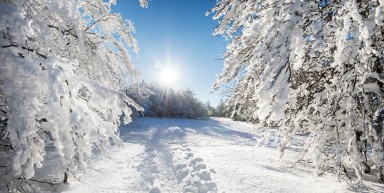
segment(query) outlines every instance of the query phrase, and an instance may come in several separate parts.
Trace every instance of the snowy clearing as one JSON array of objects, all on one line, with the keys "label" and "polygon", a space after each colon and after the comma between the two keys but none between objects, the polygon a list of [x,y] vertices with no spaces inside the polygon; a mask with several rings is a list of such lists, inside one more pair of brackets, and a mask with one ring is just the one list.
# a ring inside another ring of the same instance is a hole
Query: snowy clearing
[{"label": "snowy clearing", "polygon": [[267,147],[255,146],[256,140],[260,137],[258,133],[252,135],[253,125],[241,122],[235,122],[225,118],[213,118],[209,120],[189,120],[140,118],[128,127],[121,127],[121,136],[127,146],[122,150],[117,149],[110,153],[110,158],[99,158],[87,173],[74,177],[70,177],[68,186],[60,187],[59,190],[68,193],[95,192],[148,192],[152,193],[167,192],[224,192],[228,193],[237,192],[331,192],[384,192],[384,185],[376,183],[364,181],[359,190],[349,190],[346,181],[339,182],[333,174],[326,173],[319,177],[314,177],[312,166],[298,165],[293,168],[294,160],[298,155],[298,151],[288,150],[283,158],[282,162],[277,161],[277,153],[273,139]]}]

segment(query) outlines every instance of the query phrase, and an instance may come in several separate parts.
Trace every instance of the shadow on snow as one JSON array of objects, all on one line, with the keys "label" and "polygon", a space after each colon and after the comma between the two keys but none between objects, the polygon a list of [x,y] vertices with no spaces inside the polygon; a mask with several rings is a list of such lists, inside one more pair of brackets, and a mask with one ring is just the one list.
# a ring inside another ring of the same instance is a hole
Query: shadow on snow
[{"label": "shadow on snow", "polygon": [[185,143],[185,136],[189,133],[204,135],[215,138],[243,144],[244,145],[254,145],[256,136],[250,133],[233,130],[230,125],[225,124],[213,119],[203,120],[177,119],[142,118],[141,118],[126,126],[120,127],[120,135],[123,141],[135,143],[146,144],[150,141],[166,140],[169,143]]}]

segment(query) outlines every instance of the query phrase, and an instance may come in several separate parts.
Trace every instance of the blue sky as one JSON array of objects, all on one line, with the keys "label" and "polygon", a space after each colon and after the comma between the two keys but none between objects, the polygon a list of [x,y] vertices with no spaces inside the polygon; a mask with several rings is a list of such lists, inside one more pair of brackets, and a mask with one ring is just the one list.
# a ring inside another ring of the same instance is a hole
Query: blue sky
[{"label": "blue sky", "polygon": [[161,68],[167,66],[176,69],[179,73],[179,77],[174,85],[176,89],[190,88],[201,101],[205,102],[209,100],[212,105],[217,105],[222,97],[218,91],[210,95],[212,85],[215,81],[216,75],[221,72],[223,65],[222,57],[225,50],[225,42],[223,37],[212,37],[212,33],[216,23],[210,16],[205,16],[206,11],[214,7],[215,1],[203,0],[150,0],[148,8],[141,8],[139,4],[139,0],[120,0],[113,8],[113,12],[118,12],[122,15],[123,19],[128,19],[132,21],[136,30],[134,36],[139,43],[140,51],[138,55],[132,55],[134,65],[140,70],[143,79],[147,82],[158,81],[159,73]]}]

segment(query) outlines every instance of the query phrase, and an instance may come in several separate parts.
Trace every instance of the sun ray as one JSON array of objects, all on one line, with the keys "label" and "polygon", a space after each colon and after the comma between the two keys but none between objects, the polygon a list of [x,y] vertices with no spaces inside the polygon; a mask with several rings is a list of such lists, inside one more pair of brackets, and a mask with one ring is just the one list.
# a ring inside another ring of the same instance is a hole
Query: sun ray
[{"label": "sun ray", "polygon": [[173,68],[169,66],[165,66],[167,67],[162,68],[160,72],[159,73],[159,79],[161,84],[166,86],[170,87],[174,86],[179,77],[179,73],[176,68]]}]

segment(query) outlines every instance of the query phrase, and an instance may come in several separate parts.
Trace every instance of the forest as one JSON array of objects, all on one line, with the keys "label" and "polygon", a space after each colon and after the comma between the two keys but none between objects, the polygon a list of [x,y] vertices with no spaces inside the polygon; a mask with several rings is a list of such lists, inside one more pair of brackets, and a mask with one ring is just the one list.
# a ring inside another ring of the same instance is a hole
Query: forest
[{"label": "forest", "polygon": [[[212,35],[225,38],[227,44],[223,56],[223,68],[212,88],[216,90],[225,86],[227,98],[216,107],[212,107],[208,101],[201,102],[190,89],[172,89],[159,84],[145,82],[131,60],[132,55],[140,51],[137,41],[132,34],[135,30],[132,21],[123,19],[120,14],[112,11],[112,6],[119,3],[114,0],[65,0],[50,1],[0,0],[0,164],[1,186],[12,192],[40,192],[29,182],[41,182],[54,185],[68,182],[67,178],[87,169],[97,152],[105,155],[111,148],[125,146],[118,127],[128,124],[138,117],[198,119],[225,116],[237,120],[253,123],[257,128],[267,130],[278,128],[279,141],[277,148],[281,159],[295,136],[306,136],[302,149],[302,158],[296,161],[313,164],[317,176],[330,169],[339,179],[344,175],[354,184],[362,183],[364,174],[373,173],[377,182],[384,183],[384,99],[384,0],[311,0],[307,1],[291,0],[276,1],[268,0],[245,1],[219,0],[206,14],[218,23]],[[267,131],[258,143],[262,144],[269,140]],[[138,0],[139,4],[144,8],[149,6],[147,0]],[[55,175],[54,179],[42,179],[48,175]],[[53,158],[60,161],[51,162]]]}]

